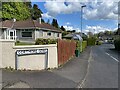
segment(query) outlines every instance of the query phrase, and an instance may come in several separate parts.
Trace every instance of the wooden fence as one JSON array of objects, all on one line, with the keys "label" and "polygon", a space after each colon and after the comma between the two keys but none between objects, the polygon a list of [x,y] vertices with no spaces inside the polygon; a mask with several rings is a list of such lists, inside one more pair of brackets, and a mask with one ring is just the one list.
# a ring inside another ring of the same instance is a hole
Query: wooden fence
[{"label": "wooden fence", "polygon": [[58,52],[58,65],[61,65],[67,62],[71,57],[75,55],[76,43],[75,41],[71,41],[58,39],[58,46],[57,44]]}]

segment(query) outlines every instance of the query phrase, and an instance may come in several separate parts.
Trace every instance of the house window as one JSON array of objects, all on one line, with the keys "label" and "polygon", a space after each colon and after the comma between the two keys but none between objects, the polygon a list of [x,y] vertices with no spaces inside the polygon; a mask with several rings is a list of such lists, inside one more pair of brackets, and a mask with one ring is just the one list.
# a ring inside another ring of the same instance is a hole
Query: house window
[{"label": "house window", "polygon": [[53,32],[53,37],[55,37],[55,32]]},{"label": "house window", "polygon": [[32,32],[22,32],[22,37],[32,37]]},{"label": "house window", "polygon": [[10,32],[10,36],[13,36],[13,32]]},{"label": "house window", "polygon": [[39,35],[42,36],[43,36],[43,31],[39,31]]},{"label": "house window", "polygon": [[57,37],[59,37],[59,33],[57,33]]},{"label": "house window", "polygon": [[47,35],[50,36],[51,36],[51,32],[48,32]]}]

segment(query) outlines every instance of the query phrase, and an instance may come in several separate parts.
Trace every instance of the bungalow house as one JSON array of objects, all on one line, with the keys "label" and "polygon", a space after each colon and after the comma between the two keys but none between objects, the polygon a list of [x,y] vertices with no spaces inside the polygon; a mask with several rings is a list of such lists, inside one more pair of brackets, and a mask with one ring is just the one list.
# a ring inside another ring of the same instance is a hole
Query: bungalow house
[{"label": "bungalow house", "polygon": [[82,40],[87,37],[84,33],[82,33],[82,37],[81,38],[81,33],[75,32],[77,33],[71,33],[64,36],[63,39],[71,39],[78,40]]},{"label": "bungalow house", "polygon": [[1,21],[0,24],[1,25],[0,28],[1,29],[0,32],[0,39],[10,39],[22,41],[27,42],[34,42],[37,38],[41,38],[48,39],[48,38],[52,39],[56,39],[60,38],[61,40],[61,34],[62,34],[60,29],[58,29],[50,25],[45,23],[41,23],[41,22],[40,18],[39,20],[29,20],[31,19],[23,21],[18,21],[14,22],[11,20]]}]

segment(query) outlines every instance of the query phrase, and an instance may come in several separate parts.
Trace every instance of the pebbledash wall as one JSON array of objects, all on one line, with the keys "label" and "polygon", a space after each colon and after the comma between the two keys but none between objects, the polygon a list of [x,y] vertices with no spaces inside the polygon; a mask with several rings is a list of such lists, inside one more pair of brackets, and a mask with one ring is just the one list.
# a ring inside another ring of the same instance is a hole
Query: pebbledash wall
[{"label": "pebbledash wall", "polygon": [[38,45],[22,46],[15,46],[14,43],[16,43],[12,40],[0,40],[0,59],[1,65],[0,63],[0,68],[10,67],[16,69],[20,69],[24,70],[22,69],[31,70],[41,70],[47,68],[53,68],[58,67],[58,63],[57,44],[45,45]]}]

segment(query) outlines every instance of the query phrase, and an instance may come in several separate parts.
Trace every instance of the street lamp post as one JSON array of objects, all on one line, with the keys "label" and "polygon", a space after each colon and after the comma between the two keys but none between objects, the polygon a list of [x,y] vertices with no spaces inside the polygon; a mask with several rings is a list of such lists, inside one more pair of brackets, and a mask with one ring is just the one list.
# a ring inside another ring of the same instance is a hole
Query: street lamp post
[{"label": "street lamp post", "polygon": [[94,30],[94,37],[95,35],[95,28]]},{"label": "street lamp post", "polygon": [[[84,6],[81,6],[81,39],[82,37],[82,18],[83,12],[83,8],[87,6],[86,5],[82,5]],[[82,40],[81,42],[81,52],[82,50]]]}]

